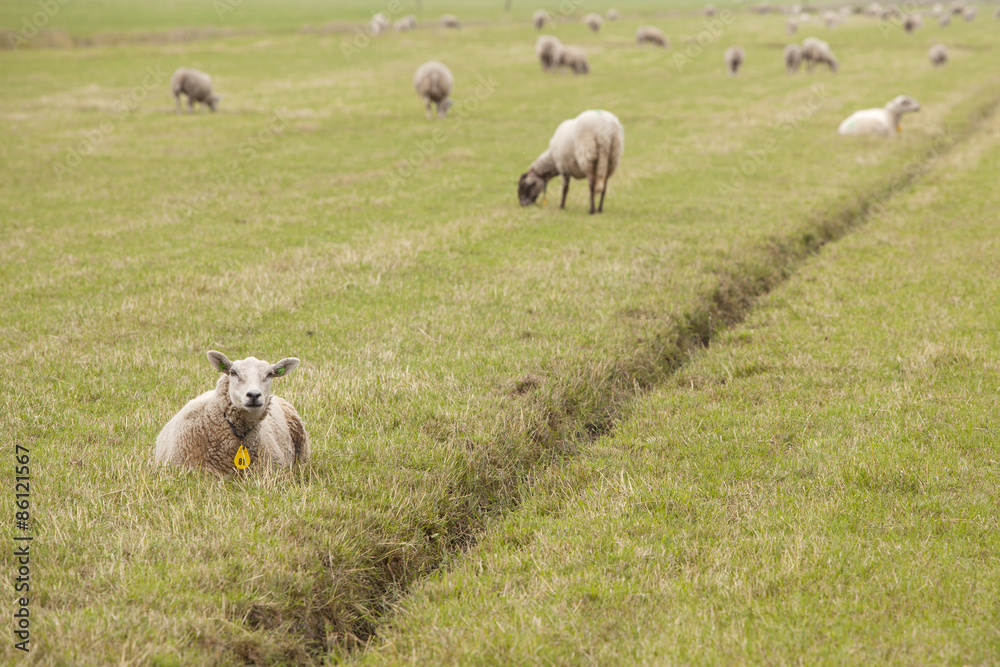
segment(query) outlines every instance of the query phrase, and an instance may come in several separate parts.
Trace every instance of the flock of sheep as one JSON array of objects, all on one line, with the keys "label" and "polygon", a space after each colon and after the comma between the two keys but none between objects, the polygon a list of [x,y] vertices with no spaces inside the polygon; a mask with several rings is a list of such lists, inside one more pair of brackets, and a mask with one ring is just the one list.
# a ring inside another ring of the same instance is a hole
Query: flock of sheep
[{"label": "flock of sheep", "polygon": [[[214,389],[195,398],[167,423],[156,440],[155,460],[199,468],[225,475],[259,463],[288,468],[309,458],[309,439],[298,413],[290,404],[270,394],[271,381],[293,371],[300,361],[290,357],[272,365],[252,357],[234,363],[217,351],[207,353],[212,367],[222,373]],[[560,208],[564,208],[571,179],[587,179],[590,190],[590,213],[602,212],[607,184],[619,164],[624,150],[624,128],[616,116],[606,110],[589,110],[559,124],[547,147],[518,180],[518,198],[522,207],[535,203],[551,179],[560,176],[563,184]],[[902,94],[881,108],[855,111],[838,126],[840,135],[868,135],[888,137],[899,131],[902,115],[921,110],[918,101]],[[455,80],[449,68],[437,60],[422,64],[414,74],[413,87],[424,102],[428,119],[447,116]],[[577,74],[587,74],[591,68],[583,49],[562,44],[555,36],[543,35],[536,41],[535,52],[543,71],[553,73],[567,69]],[[170,82],[178,113],[182,111],[181,95],[186,95],[191,112],[197,102],[215,111],[221,98],[214,93],[210,75],[194,69],[182,68],[175,72]],[[812,36],[800,44],[789,44],[782,53],[787,73],[796,74],[803,62],[810,72],[816,65],[826,65],[830,72],[838,72],[839,64],[829,44]],[[866,9],[847,7],[838,12],[826,11],[822,22],[831,29],[852,12],[884,20],[895,20],[909,33],[923,25],[920,15],[904,15],[895,7],[883,7],[874,1]],[[935,4],[929,14],[945,27],[953,14],[970,21],[975,18],[976,9],[957,0],[946,7]],[[415,28],[416,18],[408,15],[392,23],[380,12],[368,23],[369,34],[377,35],[393,26],[398,32]],[[641,26],[636,33],[636,44],[670,48],[664,31],[652,26]],[[724,51],[724,61],[729,75],[736,76],[748,58],[744,48],[734,45]],[[791,35],[811,16],[796,4],[787,9],[786,31]],[[581,20],[597,33],[605,20],[619,20],[619,12],[610,9],[604,16],[590,12]],[[948,63],[948,50],[938,43],[927,54],[935,68]],[[540,9],[531,20],[539,31],[553,21],[548,13]],[[446,28],[460,28],[458,18],[446,14],[439,23]],[[761,13],[776,11],[767,4],[759,4],[753,9]],[[716,9],[708,4],[704,12],[711,17]]]}]

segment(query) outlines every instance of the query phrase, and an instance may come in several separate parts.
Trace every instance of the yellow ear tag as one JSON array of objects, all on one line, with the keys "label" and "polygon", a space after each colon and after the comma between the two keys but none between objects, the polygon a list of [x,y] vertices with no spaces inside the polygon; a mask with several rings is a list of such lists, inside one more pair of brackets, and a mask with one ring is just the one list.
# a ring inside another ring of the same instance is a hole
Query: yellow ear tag
[{"label": "yellow ear tag", "polygon": [[238,470],[243,470],[250,466],[251,461],[247,450],[245,446],[241,444],[234,459],[234,464]]},{"label": "yellow ear tag", "polygon": [[543,206],[547,204],[547,198],[543,198],[542,204]]},{"label": "yellow ear tag", "polygon": [[897,132],[900,133],[901,131],[901,125],[897,125]]}]

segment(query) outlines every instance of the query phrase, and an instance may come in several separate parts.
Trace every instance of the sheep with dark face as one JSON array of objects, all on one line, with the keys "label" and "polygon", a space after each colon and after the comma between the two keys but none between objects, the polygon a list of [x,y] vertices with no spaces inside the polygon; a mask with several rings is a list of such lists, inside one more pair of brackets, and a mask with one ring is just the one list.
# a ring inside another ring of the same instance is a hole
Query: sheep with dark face
[{"label": "sheep with dark face", "polygon": [[726,64],[729,75],[733,76],[737,75],[740,68],[746,60],[746,54],[743,48],[739,46],[728,47],[724,54],[724,60]]},{"label": "sheep with dark face", "polygon": [[536,29],[541,30],[546,24],[551,23],[551,17],[545,10],[539,9],[533,14],[532,22]]},{"label": "sheep with dark face", "polygon": [[562,47],[561,41],[556,37],[549,35],[542,35],[536,42],[535,51],[543,71],[553,71],[558,65],[558,53]]},{"label": "sheep with dark face", "polygon": [[204,469],[222,475],[228,475],[247,467],[268,466],[278,468],[289,468],[308,459],[310,451],[309,440],[302,421],[293,406],[271,393],[271,382],[290,373],[300,364],[297,358],[286,358],[273,365],[253,357],[233,362],[220,352],[210,350],[208,357],[210,364],[222,374],[215,389],[204,393],[187,403],[164,427],[156,438],[155,459],[159,462]]},{"label": "sheep with dark face", "polygon": [[[533,204],[545,189],[548,181],[557,176],[563,176],[562,198],[560,208],[564,208],[571,178],[587,178],[590,188],[590,213],[602,212],[607,183],[619,164],[624,148],[624,129],[615,114],[600,110],[590,110],[560,124],[550,141],[549,146],[519,179],[518,188],[519,201],[522,206]],[[599,205],[595,207],[595,197],[600,194]]]},{"label": "sheep with dark face", "polygon": [[193,114],[195,101],[209,108],[212,112],[216,111],[221,97],[214,94],[211,76],[199,70],[190,68],[179,68],[171,77],[171,92],[175,98],[177,113],[181,113],[181,102],[180,98],[181,94],[187,95],[189,109]]},{"label": "sheep with dark face", "polygon": [[791,74],[797,73],[801,65],[802,59],[802,50],[799,45],[794,43],[786,46],[783,55],[786,68],[786,73]]},{"label": "sheep with dark face", "polygon": [[561,46],[556,52],[555,57],[556,69],[560,70],[564,67],[568,68],[575,74],[588,74],[590,71],[590,65],[585,53],[581,48],[572,46]]},{"label": "sheep with dark face", "polygon": [[946,46],[942,44],[936,44],[929,49],[928,56],[931,63],[934,67],[940,67],[947,64],[949,56],[948,51]]}]

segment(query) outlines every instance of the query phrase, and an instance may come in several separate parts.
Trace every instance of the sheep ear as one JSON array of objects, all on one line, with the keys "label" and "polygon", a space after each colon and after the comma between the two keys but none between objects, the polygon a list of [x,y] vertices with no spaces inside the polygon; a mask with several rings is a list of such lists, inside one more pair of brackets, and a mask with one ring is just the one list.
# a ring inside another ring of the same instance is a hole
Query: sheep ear
[{"label": "sheep ear", "polygon": [[228,372],[233,364],[223,353],[213,350],[206,353],[212,367],[221,372]]},{"label": "sheep ear", "polygon": [[278,377],[284,376],[296,369],[300,362],[300,360],[296,358],[285,358],[270,367],[270,372],[273,376]]}]

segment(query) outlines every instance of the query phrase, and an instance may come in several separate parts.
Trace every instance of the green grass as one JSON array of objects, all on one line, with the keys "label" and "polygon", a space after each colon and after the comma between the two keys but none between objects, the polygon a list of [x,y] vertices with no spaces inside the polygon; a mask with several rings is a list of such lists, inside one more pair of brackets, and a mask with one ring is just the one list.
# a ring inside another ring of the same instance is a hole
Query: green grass
[{"label": "green grass", "polygon": [[829,247],[758,305],[745,323],[725,333],[667,384],[636,401],[616,432],[585,449],[574,465],[551,472],[520,509],[488,529],[482,541],[448,571],[419,586],[392,621],[382,643],[362,664],[993,664],[1000,649],[1000,541],[997,518],[1000,364],[1000,339],[993,316],[1000,304],[993,211],[999,204],[1000,116],[995,116],[970,140],[927,165],[931,172],[873,217],[863,231]]},{"label": "green grass", "polygon": [[[3,430],[33,452],[35,522],[34,659],[43,664],[300,662],[359,646],[410,587],[474,541],[491,519],[529,498],[531,484],[610,427],[639,390],[663,383],[690,349],[670,346],[715,333],[713,298],[738,317],[748,304],[717,299],[732,277],[773,283],[844,218],[887,191],[944,129],[958,138],[978,132],[978,115],[996,102],[995,27],[984,19],[950,28],[953,61],[944,72],[931,69],[924,56],[936,33],[881,38],[873,25],[857,19],[830,38],[844,66],[840,75],[783,76],[781,18],[740,15],[719,41],[678,71],[670,57],[704,26],[694,15],[663,19],[675,51],[636,50],[631,38],[651,3],[617,3],[626,18],[595,35],[576,23],[557,27],[561,40],[586,46],[594,69],[588,78],[539,74],[530,26],[452,2],[454,13],[492,20],[454,33],[430,28],[379,39],[348,61],[341,52],[347,33],[295,34],[297,20],[320,22],[318,4],[269,22],[279,4],[246,4],[243,21],[259,33],[179,43],[2,52],[3,117],[0,246]],[[215,383],[203,353],[214,347],[235,358],[299,356],[304,364],[274,388],[304,415],[315,457],[300,473],[225,482],[152,464],[155,434],[183,403]],[[585,186],[573,184],[567,209],[516,207],[516,178],[543,149],[557,124],[587,108],[611,109],[626,126],[626,154],[600,216],[586,216]],[[73,35],[211,25],[188,4],[171,4],[162,16],[68,3],[57,27]],[[850,110],[882,103],[903,90],[925,105],[895,142],[840,142],[832,130]],[[209,70],[225,99],[218,115],[175,116],[166,78],[181,65]],[[410,81],[417,65],[433,56],[453,67],[457,105],[446,122],[426,122]],[[720,56],[728,43],[742,42],[750,58],[745,76],[726,78]],[[330,20],[356,21],[380,7],[358,3],[332,13]],[[733,167],[753,153],[761,164],[740,187]],[[811,103],[814,107],[790,130],[782,115]],[[493,90],[474,103],[480,76]],[[775,264],[775,249],[787,250],[791,261]],[[114,103],[138,101],[127,114]]]}]

